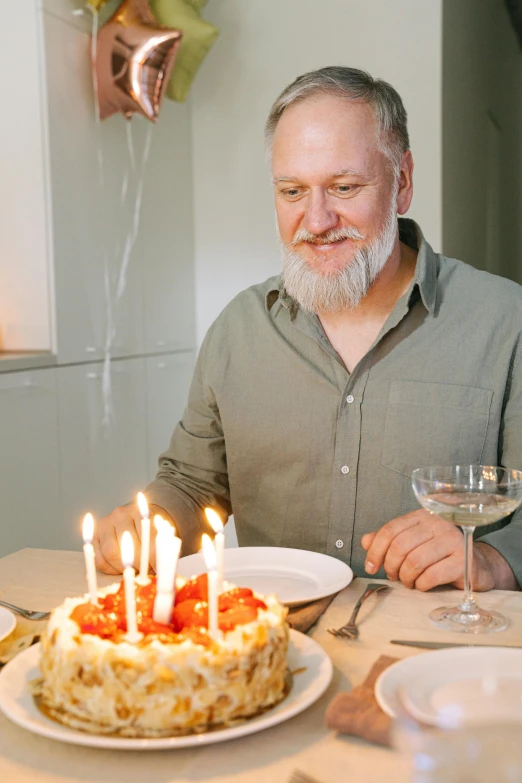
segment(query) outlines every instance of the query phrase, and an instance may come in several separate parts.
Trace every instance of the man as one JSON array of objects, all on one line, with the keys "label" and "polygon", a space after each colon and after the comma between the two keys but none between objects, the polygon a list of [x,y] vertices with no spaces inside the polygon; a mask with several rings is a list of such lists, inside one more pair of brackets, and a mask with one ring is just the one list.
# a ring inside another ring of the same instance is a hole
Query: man
[{"label": "man", "polygon": [[[272,545],[314,549],[346,560],[358,574],[382,574],[424,591],[440,584],[463,585],[463,539],[458,527],[419,508],[410,487],[413,468],[434,464],[481,463],[522,468],[521,288],[512,283],[435,254],[413,221],[396,219],[411,206],[413,166],[404,107],[394,88],[355,69],[334,67],[303,75],[284,91],[272,108],[266,128],[283,262],[283,275],[241,293],[225,309],[208,332],[200,352],[185,414],[160,462],[156,480],[146,489],[148,500],[176,523],[186,554],[197,549],[206,526],[202,509],[212,505],[225,519],[233,511],[240,545]],[[475,546],[475,589],[517,589],[522,580],[522,517],[517,514],[510,524],[487,535]],[[98,568],[113,573],[121,571],[118,543],[123,530],[130,527],[139,550],[139,514],[132,504],[118,509],[100,522],[96,544]]]}]

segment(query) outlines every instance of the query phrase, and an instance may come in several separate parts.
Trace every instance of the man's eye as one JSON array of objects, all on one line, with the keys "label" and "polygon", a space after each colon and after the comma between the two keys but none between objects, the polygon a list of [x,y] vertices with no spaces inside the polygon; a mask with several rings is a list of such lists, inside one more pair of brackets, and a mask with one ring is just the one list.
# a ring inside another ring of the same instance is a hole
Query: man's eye
[{"label": "man's eye", "polygon": [[350,185],[338,185],[337,184],[336,189],[339,193],[344,194],[351,192],[354,188],[354,186]]},{"label": "man's eye", "polygon": [[290,188],[283,191],[283,194],[288,197],[292,198],[298,196],[300,192],[299,189],[295,188]]}]

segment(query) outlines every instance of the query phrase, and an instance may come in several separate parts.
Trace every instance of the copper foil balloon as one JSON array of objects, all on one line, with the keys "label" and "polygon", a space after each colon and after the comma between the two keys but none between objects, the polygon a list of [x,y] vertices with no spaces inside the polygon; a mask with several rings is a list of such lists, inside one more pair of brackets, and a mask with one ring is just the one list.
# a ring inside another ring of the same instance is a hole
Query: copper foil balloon
[{"label": "copper foil balloon", "polygon": [[95,62],[99,111],[101,120],[121,111],[127,118],[134,112],[141,113],[151,121],[156,122],[182,36],[181,31],[159,25],[150,11],[146,0],[124,0],[118,9],[100,30],[97,37]]}]

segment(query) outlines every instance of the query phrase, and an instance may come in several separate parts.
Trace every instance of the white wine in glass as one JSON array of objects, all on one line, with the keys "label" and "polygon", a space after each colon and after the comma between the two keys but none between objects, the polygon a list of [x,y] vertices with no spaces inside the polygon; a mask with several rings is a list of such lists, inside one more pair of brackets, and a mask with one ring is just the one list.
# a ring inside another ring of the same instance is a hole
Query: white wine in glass
[{"label": "white wine in glass", "polygon": [[464,565],[464,598],[458,606],[436,608],[430,615],[430,619],[440,627],[449,630],[476,634],[500,631],[508,627],[508,619],[496,612],[488,612],[479,608],[474,598],[471,585],[473,532],[475,528],[489,525],[513,513],[522,502],[522,472],[502,467],[475,465],[457,465],[420,468],[412,472],[412,486],[419,503],[428,511],[461,527],[464,534],[465,560]]}]

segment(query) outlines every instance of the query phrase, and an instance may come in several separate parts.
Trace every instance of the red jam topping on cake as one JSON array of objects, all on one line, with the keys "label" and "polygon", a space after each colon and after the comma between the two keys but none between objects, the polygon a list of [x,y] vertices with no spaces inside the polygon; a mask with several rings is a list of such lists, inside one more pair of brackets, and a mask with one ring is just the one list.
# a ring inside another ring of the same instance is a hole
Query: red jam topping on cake
[{"label": "red jam topping on cake", "polygon": [[[190,580],[176,592],[172,616],[170,625],[158,624],[152,619],[154,600],[156,592],[156,580],[152,576],[148,585],[144,586],[136,584],[136,607],[138,630],[150,639],[151,636],[165,643],[181,642],[188,638],[196,643],[206,645],[210,641],[207,633],[208,621],[208,583],[206,574],[202,574],[195,579]],[[124,588],[122,582],[117,592],[99,598],[99,606],[95,606],[90,603],[79,604],[71,613],[71,619],[76,622],[83,634],[91,634],[116,641],[127,631]],[[259,609],[267,609],[266,604],[255,596],[250,588],[238,587],[220,595],[218,601],[218,628],[223,631],[230,631],[238,625],[243,625],[256,620]]]}]

